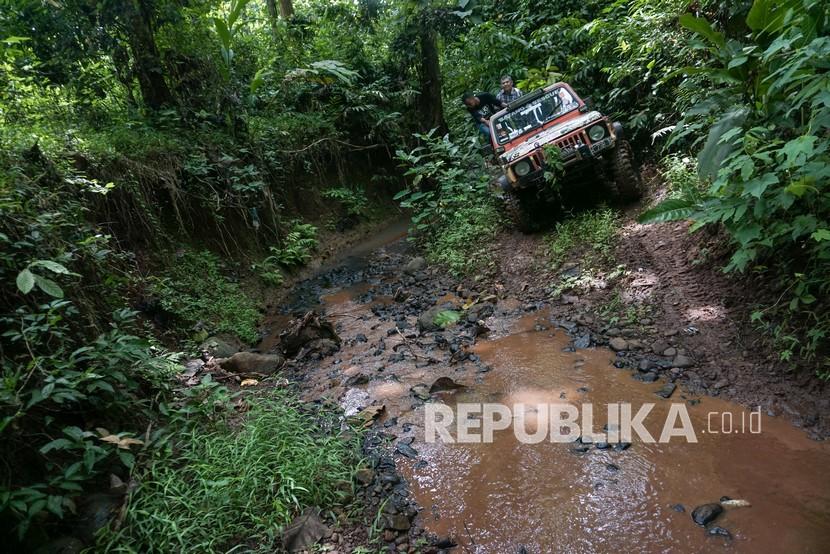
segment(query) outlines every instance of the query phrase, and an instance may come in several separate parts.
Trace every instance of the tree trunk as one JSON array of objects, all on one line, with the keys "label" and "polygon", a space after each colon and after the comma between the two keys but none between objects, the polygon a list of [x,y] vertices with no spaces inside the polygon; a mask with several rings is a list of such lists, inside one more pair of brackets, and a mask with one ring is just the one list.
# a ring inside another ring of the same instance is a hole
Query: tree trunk
[{"label": "tree trunk", "polygon": [[131,51],[133,56],[135,74],[138,80],[144,102],[147,107],[154,110],[172,104],[172,95],[164,78],[160,56],[156,45],[151,22],[151,13],[144,0],[129,0],[125,4],[127,34]]},{"label": "tree trunk", "polygon": [[287,20],[292,17],[294,12],[292,0],[280,0],[280,13],[283,19]]},{"label": "tree trunk", "polygon": [[444,116],[442,98],[442,88],[438,47],[437,42],[437,34],[434,28],[428,24],[422,22],[420,36],[420,52],[421,56],[420,67],[420,109],[423,131],[427,132],[436,127],[441,136],[449,132]]},{"label": "tree trunk", "polygon": [[276,22],[278,15],[276,4],[276,0],[266,0],[266,5],[269,17],[270,26],[276,36]]}]

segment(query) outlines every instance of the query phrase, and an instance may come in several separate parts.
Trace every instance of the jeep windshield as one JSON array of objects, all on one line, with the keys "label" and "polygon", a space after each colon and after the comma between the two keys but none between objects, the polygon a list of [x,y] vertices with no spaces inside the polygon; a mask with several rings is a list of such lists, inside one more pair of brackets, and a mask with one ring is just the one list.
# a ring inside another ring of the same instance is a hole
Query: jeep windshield
[{"label": "jeep windshield", "polygon": [[519,106],[505,114],[498,117],[494,122],[494,127],[498,144],[504,144],[536,129],[542,126],[563,114],[577,107],[578,103],[570,91],[563,87],[556,87],[533,100]]}]

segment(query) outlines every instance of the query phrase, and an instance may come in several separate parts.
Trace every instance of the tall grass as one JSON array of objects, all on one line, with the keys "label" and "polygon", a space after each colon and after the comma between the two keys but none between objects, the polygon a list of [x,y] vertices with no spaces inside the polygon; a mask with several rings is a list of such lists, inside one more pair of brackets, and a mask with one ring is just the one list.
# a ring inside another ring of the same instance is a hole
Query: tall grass
[{"label": "tall grass", "polygon": [[289,393],[281,392],[272,397],[258,399],[237,429],[226,425],[209,432],[198,428],[177,437],[171,453],[156,460],[138,477],[138,487],[132,492],[125,520],[118,531],[110,531],[100,540],[101,549],[107,552],[151,553],[188,552],[273,552],[279,540],[280,531],[304,505],[328,508],[347,501],[351,493],[350,483],[358,452],[356,439],[348,440],[339,433],[332,415],[311,411]]}]

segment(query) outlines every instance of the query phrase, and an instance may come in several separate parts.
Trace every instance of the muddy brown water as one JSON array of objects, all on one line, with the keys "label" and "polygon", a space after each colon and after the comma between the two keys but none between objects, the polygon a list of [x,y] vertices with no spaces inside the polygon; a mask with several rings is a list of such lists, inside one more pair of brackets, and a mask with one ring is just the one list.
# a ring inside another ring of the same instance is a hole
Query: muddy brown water
[{"label": "muddy brown water", "polygon": [[[658,438],[671,401],[685,403],[699,443],[693,444],[673,439],[669,444],[645,444],[636,439],[625,452],[592,449],[583,455],[570,452],[571,444],[549,443],[521,444],[510,429],[495,434],[492,444],[414,444],[427,465],[416,469],[410,461],[403,464],[413,492],[422,507],[425,527],[441,536],[453,536],[468,552],[513,553],[522,545],[530,552],[827,552],[830,533],[830,481],[825,474],[830,465],[830,447],[810,440],[788,423],[762,414],[760,435],[749,433],[749,410],[708,396],[691,406],[679,389],[669,401],[654,396],[661,383],[644,384],[633,379],[629,372],[612,367],[613,352],[603,349],[562,352],[570,339],[562,332],[528,330],[529,317],[507,336],[479,343],[475,351],[495,369],[470,392],[444,398],[445,403],[497,401],[506,405],[547,403],[594,404],[594,430],[598,432],[607,421],[604,407],[609,403],[630,402],[635,413],[644,402],[657,404],[646,420],[648,432]],[[696,505],[717,501],[723,496],[750,501],[752,507],[730,508],[715,522],[735,535],[732,541],[709,536],[691,520],[690,512]],[[722,419],[733,422],[731,434],[713,433],[729,429]],[[687,508],[684,513],[672,509],[678,503]]]},{"label": "muddy brown water", "polygon": [[[761,433],[750,433],[750,412],[739,405],[710,397],[691,398],[679,388],[668,401],[654,395],[664,382],[644,383],[632,379],[630,371],[613,368],[614,352],[601,348],[564,352],[570,340],[563,330],[539,329],[544,313],[515,319],[497,317],[487,321],[495,336],[477,343],[475,353],[494,369],[482,375],[456,366],[419,364],[410,358],[397,364],[367,356],[368,345],[345,345],[338,355],[324,360],[308,374],[306,395],[338,400],[346,390],[342,383],[350,376],[362,372],[372,378],[364,388],[374,402],[386,405],[386,418],[397,418],[397,424],[388,430],[400,437],[413,436],[420,463],[398,456],[398,464],[422,510],[419,522],[429,531],[460,543],[457,552],[511,554],[523,547],[529,552],[830,552],[830,445],[813,441],[787,422],[761,413]],[[491,444],[424,443],[424,406],[413,402],[409,390],[414,384],[431,382],[445,375],[468,387],[467,391],[435,395],[432,401],[455,407],[460,403],[498,402],[505,405],[550,403],[593,404],[595,433],[606,423],[605,405],[618,402],[630,403],[635,413],[643,403],[655,403],[645,426],[657,438],[671,402],[685,405],[698,442],[691,444],[674,437],[669,444],[647,444],[635,437],[626,451],[591,449],[582,455],[571,452],[572,444],[551,443],[521,444],[511,430],[497,431]],[[365,282],[324,290],[321,303],[337,322],[344,340],[365,333],[369,346],[382,339],[390,352],[401,339],[386,334],[387,324],[357,319],[370,313],[370,306],[355,299],[372,287]],[[693,507],[724,497],[747,500],[751,507],[729,508],[714,523],[731,531],[733,540],[710,536],[690,519]],[[730,416],[733,433],[724,432]],[[672,508],[683,504],[685,513]]]}]

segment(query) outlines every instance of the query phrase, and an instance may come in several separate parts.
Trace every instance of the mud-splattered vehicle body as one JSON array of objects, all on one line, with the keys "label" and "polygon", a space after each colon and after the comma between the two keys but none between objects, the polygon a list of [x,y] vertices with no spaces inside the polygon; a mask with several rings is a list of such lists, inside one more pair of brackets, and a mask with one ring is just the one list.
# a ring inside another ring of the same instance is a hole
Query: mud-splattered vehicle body
[{"label": "mud-splattered vehicle body", "polygon": [[613,202],[634,200],[640,196],[639,177],[633,166],[630,144],[624,138],[622,125],[589,108],[568,84],[559,82],[520,97],[490,119],[491,147],[503,174],[496,180],[508,214],[521,230],[530,230],[544,214],[539,209],[545,204],[547,161],[553,146],[558,149],[556,166],[565,173],[563,181],[571,194],[596,197],[598,193]]}]

